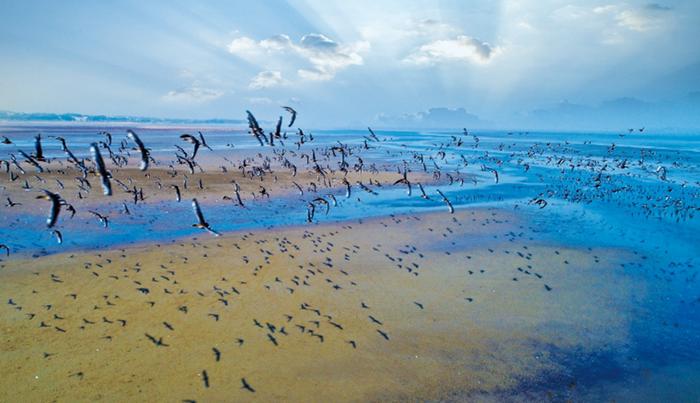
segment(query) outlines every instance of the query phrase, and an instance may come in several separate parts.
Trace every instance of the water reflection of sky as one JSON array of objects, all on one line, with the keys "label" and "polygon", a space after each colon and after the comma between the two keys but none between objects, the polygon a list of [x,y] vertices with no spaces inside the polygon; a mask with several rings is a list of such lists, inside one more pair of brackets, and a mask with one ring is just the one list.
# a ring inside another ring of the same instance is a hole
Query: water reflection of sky
[{"label": "water reflection of sky", "polygon": [[[648,291],[636,304],[628,349],[610,353],[589,366],[576,364],[579,357],[572,358],[571,375],[582,382],[595,379],[606,371],[622,375],[674,363],[687,363],[700,374],[696,348],[700,343],[700,289],[697,282],[700,228],[696,214],[680,217],[673,212],[676,205],[698,207],[698,181],[700,177],[700,135],[644,135],[531,133],[510,135],[500,132],[479,133],[479,147],[475,149],[470,136],[464,138],[465,147],[445,147],[447,158],[435,162],[446,171],[458,169],[463,173],[475,175],[479,181],[424,187],[431,200],[422,199],[417,188],[409,198],[404,187],[376,188],[378,195],[371,195],[353,186],[353,196],[346,199],[343,190],[332,191],[338,202],[326,216],[323,205],[316,208],[315,223],[335,222],[396,214],[448,211],[435,190],[440,188],[458,209],[469,207],[497,207],[516,212],[533,242],[581,248],[620,248],[640,257],[639,262],[621,267],[627,275],[646,283]],[[131,215],[120,214],[122,204],[113,202],[99,208],[112,219],[107,230],[92,216],[61,217],[59,227],[65,238],[65,245],[57,245],[51,233],[44,229],[44,212],[19,216],[4,209],[0,221],[0,240],[10,246],[17,255],[54,253],[69,250],[92,249],[150,241],[162,242],[193,235],[210,236],[191,226],[194,221],[189,201],[177,202],[171,200],[130,205]],[[306,193],[246,202],[245,209],[223,201],[201,200],[206,220],[218,231],[250,230],[285,226],[306,225],[306,202],[317,196]],[[392,139],[363,152],[362,158],[393,164],[411,159],[411,151],[433,156],[441,145],[460,133],[378,132],[379,137]],[[96,133],[103,128],[62,127],[58,129],[42,128],[48,156],[61,156],[57,143],[50,140],[53,135],[64,135],[77,154],[85,155],[89,143],[100,138]],[[255,140],[245,133],[222,130],[207,130],[208,141],[221,156],[227,150],[258,150]],[[548,161],[570,156],[576,161],[606,159],[611,166],[606,172],[607,179],[599,190],[589,186],[595,173],[588,166],[557,166]],[[170,153],[182,129],[141,130],[144,141],[157,152]],[[330,146],[338,142],[361,145],[365,131],[328,131],[315,133],[314,147]],[[36,128],[3,131],[16,142],[15,146],[30,151]],[[540,154],[527,155],[523,152],[535,142],[557,144]],[[499,159],[500,183],[496,184],[491,174],[480,170],[481,163],[491,166]],[[667,166],[669,181],[663,182],[648,171],[658,165]],[[549,204],[543,210],[527,203],[534,197],[545,197]],[[459,239],[454,248],[470,248],[483,240]],[[628,160],[632,166],[625,170],[615,169],[613,161]],[[561,195],[580,192],[580,201],[573,203]],[[459,166],[460,154],[473,162],[467,167]],[[664,205],[665,196],[655,200],[658,195],[666,195],[677,204]],[[530,164],[528,172],[517,162],[518,158]],[[116,143],[124,135],[113,129]],[[6,156],[9,149],[0,147],[0,155]],[[643,205],[651,205],[652,215],[643,209]],[[617,145],[612,155],[608,152],[612,143]],[[611,190],[626,188],[622,193]]]}]

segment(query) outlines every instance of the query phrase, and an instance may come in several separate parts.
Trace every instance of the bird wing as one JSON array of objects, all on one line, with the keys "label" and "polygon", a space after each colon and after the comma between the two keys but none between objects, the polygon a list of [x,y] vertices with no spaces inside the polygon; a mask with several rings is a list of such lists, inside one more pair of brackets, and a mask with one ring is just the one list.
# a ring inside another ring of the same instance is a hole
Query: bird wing
[{"label": "bird wing", "polygon": [[107,196],[111,196],[112,194],[111,184],[109,180],[105,165],[97,144],[93,142],[90,147],[94,163],[95,163],[98,173],[101,178],[101,182],[103,190],[103,194]]},{"label": "bird wing", "polygon": [[45,189],[42,189],[45,195],[45,198],[52,203],[49,215],[46,221],[48,228],[52,228],[57,221],[61,206],[60,203],[60,197],[56,194]]},{"label": "bird wing", "polygon": [[288,123],[288,127],[294,126],[293,125],[294,123],[296,118],[297,112],[292,108],[288,106],[283,106],[284,109],[291,114],[291,119],[289,125]]},{"label": "bird wing", "polygon": [[149,152],[145,147],[143,143],[136,133],[131,130],[127,130],[127,135],[131,140],[135,142],[141,154],[141,160],[139,169],[144,172],[148,168],[149,162]]},{"label": "bird wing", "polygon": [[60,202],[60,198],[57,194],[53,193],[47,191],[52,203],[50,216],[47,221],[47,224],[49,228],[55,225],[59,215],[61,207]]},{"label": "bird wing", "polygon": [[212,151],[214,150],[207,144],[207,143],[204,138],[204,137],[200,130],[198,133],[199,134],[200,142],[204,147]]},{"label": "bird wing", "polygon": [[198,221],[198,224],[203,226],[207,226],[207,224],[204,218],[199,204],[196,198],[192,200],[192,205],[193,211]]}]

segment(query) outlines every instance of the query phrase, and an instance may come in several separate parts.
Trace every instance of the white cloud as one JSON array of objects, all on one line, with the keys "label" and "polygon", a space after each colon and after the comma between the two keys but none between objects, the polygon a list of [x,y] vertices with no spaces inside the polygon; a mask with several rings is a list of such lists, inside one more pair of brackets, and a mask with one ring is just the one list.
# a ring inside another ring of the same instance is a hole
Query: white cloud
[{"label": "white cloud", "polygon": [[443,39],[430,42],[421,46],[406,57],[404,61],[411,63],[422,65],[430,65],[447,61],[466,61],[479,64],[485,64],[489,62],[503,50],[499,47],[495,47],[478,39],[464,35],[460,35],[453,39]]},{"label": "white cloud", "polygon": [[224,95],[224,91],[201,87],[196,84],[188,87],[170,91],[162,97],[167,101],[194,103],[202,103],[214,100]]},{"label": "white cloud", "polygon": [[600,15],[611,15],[618,26],[634,31],[643,32],[659,29],[665,25],[667,17],[672,8],[655,3],[650,3],[645,6],[632,8],[614,5],[606,5],[593,8],[594,13]]},{"label": "white cloud", "polygon": [[270,53],[277,53],[290,52],[304,59],[311,66],[297,70],[301,79],[318,80],[330,80],[340,71],[352,65],[360,65],[364,62],[361,53],[369,49],[369,42],[359,42],[348,45],[340,44],[322,34],[311,33],[303,36],[298,43],[294,43],[287,35],[278,35],[259,41],[246,37],[237,38],[230,43],[228,47],[229,52],[243,58],[264,60]]},{"label": "white cloud", "polygon": [[260,40],[259,44],[263,49],[270,50],[276,50],[280,51],[292,47],[292,42],[288,35],[280,34],[264,40]]},{"label": "white cloud", "polygon": [[281,72],[277,71],[262,71],[255,76],[251,81],[249,85],[249,88],[254,90],[268,88],[277,86],[284,83]]},{"label": "white cloud", "polygon": [[239,55],[243,54],[254,53],[257,49],[257,42],[250,38],[246,37],[241,37],[235,39],[229,44],[227,48],[230,53]]}]

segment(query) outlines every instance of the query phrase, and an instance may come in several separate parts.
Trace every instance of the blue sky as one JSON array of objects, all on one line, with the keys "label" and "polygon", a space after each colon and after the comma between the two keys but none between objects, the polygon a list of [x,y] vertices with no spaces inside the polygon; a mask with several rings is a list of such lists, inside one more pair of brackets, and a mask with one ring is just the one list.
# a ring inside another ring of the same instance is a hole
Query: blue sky
[{"label": "blue sky", "polygon": [[492,1],[239,1],[135,1],[109,2],[79,1],[4,1],[0,8],[0,109],[23,112],[59,112],[187,118],[240,118],[248,108],[271,120],[280,112],[279,105],[291,105],[299,110],[301,122],[310,126],[339,127],[351,125],[426,126],[464,122],[488,127],[589,126],[592,115],[604,127],[627,124],[700,126],[691,114],[698,111],[700,84],[700,1],[628,1],[514,0]]}]

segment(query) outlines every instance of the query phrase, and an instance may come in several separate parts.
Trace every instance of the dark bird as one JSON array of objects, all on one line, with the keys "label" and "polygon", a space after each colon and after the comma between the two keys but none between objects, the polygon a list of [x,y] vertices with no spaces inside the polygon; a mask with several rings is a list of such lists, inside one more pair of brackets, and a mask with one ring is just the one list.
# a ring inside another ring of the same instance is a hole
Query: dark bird
[{"label": "dark bird", "polygon": [[44,194],[36,197],[38,199],[42,199],[47,200],[51,202],[51,207],[49,215],[46,221],[48,228],[52,228],[56,223],[60,212],[61,206],[61,197],[57,194],[44,189],[42,189]]},{"label": "dark bird", "polygon": [[98,147],[97,143],[92,143],[90,147],[97,174],[100,176],[104,196],[112,196],[112,191],[111,184],[109,179],[109,175],[106,169],[105,164]]},{"label": "dark bird", "polygon": [[91,214],[92,214],[97,217],[100,222],[103,226],[105,228],[107,228],[109,224],[109,217],[106,216],[94,211],[91,210],[87,211]]},{"label": "dark bird", "polygon": [[43,168],[39,165],[38,161],[33,157],[27,154],[23,151],[22,150],[18,150],[18,151],[25,159],[28,163],[36,168],[39,173],[43,173]]},{"label": "dark bird", "polygon": [[409,180],[407,178],[407,173],[405,170],[402,178],[394,182],[394,185],[401,184],[405,184],[407,187],[407,195],[411,197],[412,191],[411,184]]},{"label": "dark bird", "polygon": [[269,333],[267,333],[267,336],[270,341],[276,346],[278,346],[278,342],[277,342],[276,338]]},{"label": "dark bird", "polygon": [[423,304],[422,304],[418,302],[414,301],[414,304],[420,308],[420,309],[424,309],[424,308]]},{"label": "dark bird", "polygon": [[201,131],[198,131],[200,142],[202,146],[210,150],[210,151],[214,151],[213,150],[207,143]]},{"label": "dark bird", "polygon": [[321,197],[317,197],[317,198],[313,200],[313,203],[319,203],[325,205],[326,209],[326,210],[325,214],[327,215],[329,211],[330,207],[330,205],[328,201]]},{"label": "dark bird", "polygon": [[35,136],[34,147],[35,145],[35,151],[34,158],[38,161],[45,161],[44,155],[43,154],[43,150],[41,142],[41,135],[40,133]]},{"label": "dark bird", "polygon": [[426,193],[421,183],[417,183],[418,186],[421,193],[421,198],[426,199],[424,200],[428,200],[430,199],[429,197]]},{"label": "dark bird", "polygon": [[221,357],[221,351],[219,350],[215,347],[213,347],[212,350],[215,356],[215,360],[218,362],[220,361]]},{"label": "dark bird", "polygon": [[4,244],[0,244],[0,250],[3,249],[5,250],[6,257],[10,255],[10,251],[9,247]]},{"label": "dark bird", "polygon": [[202,379],[206,388],[209,388],[210,384],[208,375],[206,370],[203,370],[202,373]]},{"label": "dark bird", "polygon": [[442,198],[442,201],[446,203],[451,214],[455,213],[454,212],[454,209],[451,203],[446,197],[440,190],[436,190]]},{"label": "dark bird", "polygon": [[179,187],[176,185],[171,185],[171,189],[172,187],[175,191],[176,195],[176,201],[179,202],[181,201],[181,195]]},{"label": "dark bird", "polygon": [[7,207],[12,207],[20,205],[22,205],[22,203],[13,202],[8,196],[7,199],[6,197],[7,203],[4,205]]},{"label": "dark bird", "polygon": [[242,385],[242,389],[245,389],[251,392],[255,392],[255,388],[254,390],[246,380],[245,378],[241,378]]},{"label": "dark bird", "polygon": [[2,141],[0,141],[0,143],[8,145],[13,143],[12,142],[9,138],[8,138],[4,136],[2,136]]},{"label": "dark bird", "polygon": [[199,204],[196,198],[192,198],[192,205],[193,211],[196,217],[198,222],[191,226],[206,230],[212,234],[216,236],[220,236],[221,234],[211,228],[204,218]]},{"label": "dark bird", "polygon": [[387,340],[389,340],[390,339],[387,333],[379,329],[377,329],[377,332],[383,337]]},{"label": "dark bird", "polygon": [[63,243],[63,237],[61,232],[57,230],[53,230],[52,233],[56,238],[57,242],[59,245]]},{"label": "dark bird", "polygon": [[540,209],[545,208],[548,204],[549,203],[545,200],[541,198],[535,198],[531,200],[530,200],[529,204],[533,204],[538,205]]},{"label": "dark bird", "polygon": [[183,134],[179,136],[182,140],[187,142],[193,144],[194,148],[193,149],[192,155],[189,159],[194,160],[199,149],[202,144],[200,140],[189,134]]},{"label": "dark bird", "polygon": [[106,142],[107,145],[110,146],[112,145],[112,137],[111,133],[105,131],[103,134],[105,136]]},{"label": "dark bird", "polygon": [[297,112],[292,108],[288,106],[281,107],[291,114],[291,119],[289,125],[288,123],[288,127],[292,127],[295,121],[297,114]]},{"label": "dark bird", "polygon": [[493,173],[494,174],[494,178],[496,183],[499,183],[499,175],[497,170],[493,168],[488,167],[484,165],[481,166],[482,171],[488,171]]},{"label": "dark bird", "polygon": [[250,131],[259,142],[262,147],[267,143],[267,137],[266,139],[263,129],[259,125],[255,117],[250,111],[246,111]]},{"label": "dark bird", "polygon": [[136,133],[129,129],[127,132],[127,137],[133,141],[137,146],[141,155],[141,159],[139,167],[140,170],[143,171],[147,170],[149,165],[149,157],[150,153],[146,148],[141,140]]},{"label": "dark bird", "polygon": [[154,345],[159,346],[168,347],[169,345],[164,343],[161,337],[157,339],[153,336],[147,333],[145,333],[145,335],[150,341],[154,343]]},{"label": "dark bird", "polygon": [[307,206],[307,222],[309,223],[313,222],[313,218],[315,213],[315,205],[312,203],[308,203]]}]

